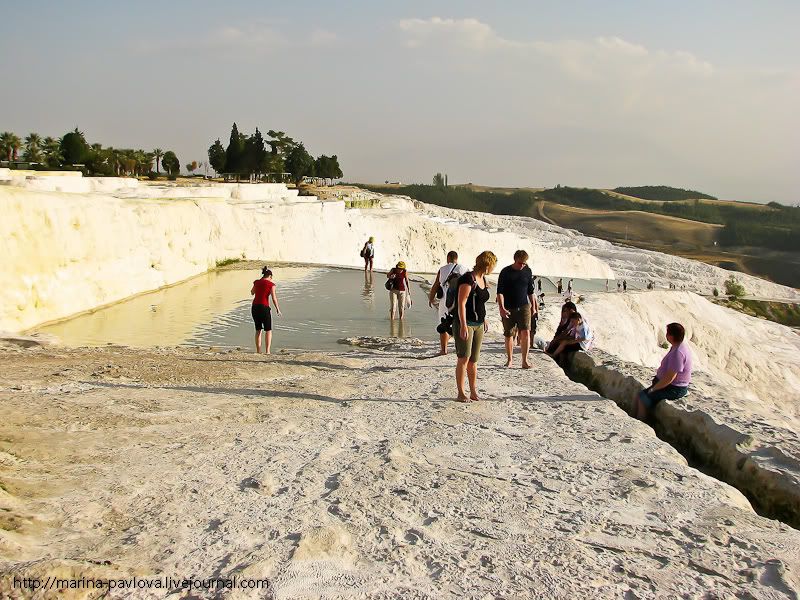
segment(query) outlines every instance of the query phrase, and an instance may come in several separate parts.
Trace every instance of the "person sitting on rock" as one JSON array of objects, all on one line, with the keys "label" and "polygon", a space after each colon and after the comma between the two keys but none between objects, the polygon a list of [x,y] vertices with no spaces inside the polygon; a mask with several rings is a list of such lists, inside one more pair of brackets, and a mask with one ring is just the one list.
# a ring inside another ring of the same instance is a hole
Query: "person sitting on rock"
[{"label": "person sitting on rock", "polygon": [[568,359],[571,354],[580,350],[588,351],[591,347],[593,340],[593,334],[588,324],[579,312],[575,312],[570,316],[569,321],[567,337],[560,342],[557,348],[553,351],[552,355],[559,365],[563,367],[567,364]]},{"label": "person sitting on rock", "polygon": [[561,320],[555,332],[552,340],[546,347],[545,352],[552,355],[552,354],[559,345],[561,341],[569,339],[568,330],[570,316],[578,311],[575,304],[571,302],[567,302],[562,305],[561,312]]},{"label": "person sitting on rock", "polygon": [[685,335],[685,328],[680,323],[669,323],[666,328],[666,338],[671,347],[662,360],[651,386],[641,391],[634,400],[634,412],[633,416],[641,420],[646,420],[650,412],[664,399],[675,400],[683,397],[687,394],[692,374],[692,358],[688,345],[684,343]]}]

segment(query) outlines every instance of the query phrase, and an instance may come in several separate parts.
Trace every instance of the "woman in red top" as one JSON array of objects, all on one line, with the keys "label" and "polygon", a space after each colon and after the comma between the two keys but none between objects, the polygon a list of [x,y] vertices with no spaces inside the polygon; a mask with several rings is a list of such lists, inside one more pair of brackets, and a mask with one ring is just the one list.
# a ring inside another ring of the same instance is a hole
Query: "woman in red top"
[{"label": "woman in red top", "polygon": [[264,330],[265,334],[265,354],[270,354],[272,334],[272,329],[271,310],[269,304],[269,298],[271,297],[278,315],[281,316],[281,312],[279,307],[275,289],[276,287],[272,280],[272,271],[265,266],[262,270],[262,278],[253,282],[251,293],[254,297],[251,312],[255,325],[256,332],[255,337],[256,352],[261,353],[261,331]]},{"label": "woman in red top", "polygon": [[405,262],[401,261],[387,274],[387,289],[389,290],[390,302],[390,320],[394,320],[396,311],[399,309],[399,319],[404,319],[407,298],[410,307],[411,303],[410,288]]}]

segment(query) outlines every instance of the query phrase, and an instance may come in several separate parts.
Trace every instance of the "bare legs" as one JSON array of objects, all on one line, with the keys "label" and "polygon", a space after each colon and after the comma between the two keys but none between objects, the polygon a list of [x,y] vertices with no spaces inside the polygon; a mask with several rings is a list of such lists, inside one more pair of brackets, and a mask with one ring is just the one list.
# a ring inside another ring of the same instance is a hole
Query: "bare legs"
[{"label": "bare legs", "polygon": [[470,400],[476,401],[480,399],[477,394],[477,363],[468,360],[467,367],[467,374],[470,390]]},{"label": "bare legs", "polygon": [[442,333],[440,336],[440,355],[447,355],[447,347],[450,336],[446,333]]},{"label": "bare legs", "polygon": [[271,348],[272,332],[273,331],[269,330],[264,332],[265,336],[265,354],[270,354],[271,352]]},{"label": "bare legs", "polygon": [[[530,330],[520,330],[518,334],[519,343],[522,356],[522,368],[526,369],[530,368],[529,358],[530,340]],[[507,358],[506,367],[511,367],[513,363],[513,354],[514,338],[511,336],[505,338],[505,347]]]},{"label": "bare legs", "polygon": [[368,269],[370,273],[373,271],[373,259],[374,258],[370,257],[369,258],[365,258],[365,266],[364,270],[366,273]]},{"label": "bare legs", "polygon": [[530,367],[529,359],[530,339],[530,330],[521,330],[519,333],[519,340],[522,357],[522,369],[529,369]]},{"label": "bare legs", "polygon": [[[265,350],[265,354],[271,354],[271,350],[272,330],[262,332],[264,333]],[[256,353],[259,354],[261,353],[261,336],[262,330],[257,330],[255,334]]]},{"label": "bare legs", "polygon": [[390,300],[390,307],[389,312],[390,320],[394,320],[396,312],[399,314],[399,319],[404,319],[405,305],[405,294],[408,292],[402,292],[398,293],[393,290],[389,292]]},{"label": "bare legs", "polygon": [[477,393],[477,363],[470,361],[469,357],[459,358],[457,359],[456,372],[456,380],[458,392],[457,400],[467,403],[468,399],[464,389],[464,379],[466,374],[470,390],[470,394],[469,399],[476,401],[480,399]]}]

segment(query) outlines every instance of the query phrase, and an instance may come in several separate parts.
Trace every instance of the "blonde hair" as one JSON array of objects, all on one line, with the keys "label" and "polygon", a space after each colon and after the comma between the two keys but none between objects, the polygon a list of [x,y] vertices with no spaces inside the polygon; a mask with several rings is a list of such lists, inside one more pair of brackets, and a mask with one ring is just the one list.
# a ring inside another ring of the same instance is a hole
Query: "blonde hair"
[{"label": "blonde hair", "polygon": [[487,273],[491,272],[497,263],[498,259],[494,253],[490,251],[484,251],[476,257],[475,266],[475,270],[483,273]]}]

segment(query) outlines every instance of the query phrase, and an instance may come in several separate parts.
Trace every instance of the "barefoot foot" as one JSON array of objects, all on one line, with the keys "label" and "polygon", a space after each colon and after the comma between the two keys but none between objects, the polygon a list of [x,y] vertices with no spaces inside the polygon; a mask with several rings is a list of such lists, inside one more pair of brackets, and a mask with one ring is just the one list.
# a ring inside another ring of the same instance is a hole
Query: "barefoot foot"
[{"label": "barefoot foot", "polygon": [[474,401],[478,401],[480,400],[479,396],[475,393],[471,393],[470,396],[470,400]]}]

